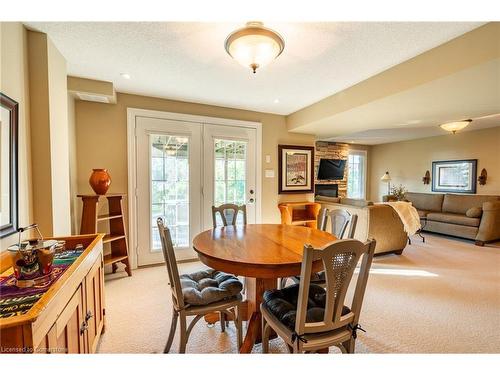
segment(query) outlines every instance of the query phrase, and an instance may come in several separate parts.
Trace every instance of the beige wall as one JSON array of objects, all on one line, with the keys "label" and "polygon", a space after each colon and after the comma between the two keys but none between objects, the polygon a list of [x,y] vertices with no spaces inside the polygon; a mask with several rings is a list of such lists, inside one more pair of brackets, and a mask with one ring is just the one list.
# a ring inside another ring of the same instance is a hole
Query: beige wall
[{"label": "beige wall", "polygon": [[410,192],[431,192],[431,184],[423,185],[422,178],[428,169],[432,176],[432,161],[460,159],[478,159],[478,175],[483,167],[488,171],[487,185],[477,185],[477,194],[500,194],[500,123],[498,127],[487,129],[460,133],[408,141],[372,146],[371,150],[370,173],[371,192],[370,199],[377,201],[381,200],[382,195],[387,194],[387,184],[380,181],[381,176],[388,170],[392,179],[391,184],[403,184]]},{"label": "beige wall", "polygon": [[[250,121],[257,121],[262,123],[263,136],[262,187],[263,198],[262,205],[262,222],[279,222],[280,218],[277,206],[280,199],[287,200],[303,200],[307,198],[311,199],[313,195],[284,195],[280,197],[277,193],[278,187],[277,178],[264,178],[264,169],[274,169],[277,176],[277,144],[314,145],[314,137],[309,135],[287,133],[284,116],[191,103],[118,93],[117,98],[117,104],[105,104],[82,101],[76,101],[76,127],[78,175],[77,179],[78,193],[90,193],[91,189],[88,183],[88,179],[93,168],[108,168],[112,179],[110,192],[127,192],[127,145],[126,141],[127,131],[127,107],[165,111]],[[271,163],[266,163],[264,155],[271,155]],[[81,202],[77,208],[81,209]]]},{"label": "beige wall", "polygon": [[67,91],[66,60],[57,50],[46,34],[28,30],[29,83],[30,93],[31,147],[33,168],[32,183],[36,187],[33,191],[33,212],[42,232],[46,235],[66,235],[71,233],[70,218],[69,161]]},{"label": "beige wall", "polygon": [[[1,22],[0,27],[0,91],[15,100],[19,103],[19,225],[26,225],[31,223],[33,219],[31,200],[31,171],[29,105],[28,70],[27,35],[26,29],[19,23]],[[0,239],[0,249],[3,250],[17,240],[17,235],[14,235]]]},{"label": "beige wall", "polygon": [[67,98],[68,108],[68,127],[69,149],[69,167],[70,189],[70,199],[71,221],[71,234],[78,234],[79,230],[77,216],[78,201],[76,196],[78,188],[77,183],[77,154],[76,149],[77,145],[76,138],[75,104],[74,95],[68,94]]},{"label": "beige wall", "polygon": [[70,187],[70,168],[69,145],[68,112],[67,74],[66,67],[66,60],[49,39],[47,43],[48,55],[49,97],[50,119],[50,145],[52,180],[52,187],[53,235],[67,235],[71,233]]}]

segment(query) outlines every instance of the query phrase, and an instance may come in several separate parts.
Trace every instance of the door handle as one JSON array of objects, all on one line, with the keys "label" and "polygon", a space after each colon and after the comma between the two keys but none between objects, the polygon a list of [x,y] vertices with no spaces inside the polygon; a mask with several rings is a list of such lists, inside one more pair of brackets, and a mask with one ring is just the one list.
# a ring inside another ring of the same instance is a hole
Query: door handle
[{"label": "door handle", "polygon": [[254,194],[254,190],[252,188],[249,192],[250,194]]},{"label": "door handle", "polygon": [[254,199],[252,198],[250,198],[249,201],[249,203],[254,203]]}]

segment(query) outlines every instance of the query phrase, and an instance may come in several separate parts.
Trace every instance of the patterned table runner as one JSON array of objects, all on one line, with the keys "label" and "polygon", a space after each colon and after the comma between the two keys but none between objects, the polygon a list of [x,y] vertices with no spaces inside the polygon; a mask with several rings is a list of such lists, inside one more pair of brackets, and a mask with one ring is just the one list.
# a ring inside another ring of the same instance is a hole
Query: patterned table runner
[{"label": "patterned table runner", "polygon": [[35,287],[23,288],[16,287],[16,280],[11,269],[0,275],[0,318],[4,318],[14,316],[21,315],[27,312],[43,295],[51,286],[77,258],[82,254],[83,250],[68,250],[54,254],[53,269],[54,278],[46,283]]}]

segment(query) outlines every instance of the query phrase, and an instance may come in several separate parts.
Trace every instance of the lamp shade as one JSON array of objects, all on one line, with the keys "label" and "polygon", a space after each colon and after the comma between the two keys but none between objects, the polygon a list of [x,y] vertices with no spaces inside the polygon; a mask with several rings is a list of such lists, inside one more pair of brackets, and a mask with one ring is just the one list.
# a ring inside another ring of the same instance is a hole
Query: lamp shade
[{"label": "lamp shade", "polygon": [[279,34],[272,30],[265,28],[261,22],[249,22],[244,28],[235,31],[226,38],[225,47],[227,53],[242,65],[251,68],[255,74],[257,68],[266,65],[278,57],[282,52],[284,48],[284,40]]},{"label": "lamp shade", "polygon": [[391,176],[390,178],[389,172],[385,172],[385,174],[381,177],[381,181],[387,182],[391,181]]},{"label": "lamp shade", "polygon": [[463,129],[469,125],[472,121],[471,119],[467,119],[469,120],[465,120],[447,123],[440,125],[441,128],[454,134],[458,131]]}]

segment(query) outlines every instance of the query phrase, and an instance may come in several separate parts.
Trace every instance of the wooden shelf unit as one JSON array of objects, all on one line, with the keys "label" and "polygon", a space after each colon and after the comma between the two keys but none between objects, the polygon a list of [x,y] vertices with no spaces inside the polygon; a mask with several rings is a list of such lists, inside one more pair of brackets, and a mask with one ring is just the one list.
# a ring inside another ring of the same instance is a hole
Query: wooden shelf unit
[{"label": "wooden shelf unit", "polygon": [[[123,263],[125,266],[125,270],[129,276],[132,276],[128,252],[127,239],[123,217],[122,201],[126,194],[108,194],[104,195],[77,195],[82,199],[83,203],[82,217],[80,230],[80,234],[90,234],[103,232],[98,230],[98,223],[109,222],[109,231],[102,240],[103,244],[109,244],[111,253],[104,256],[104,265],[112,265],[112,272],[115,273],[117,269],[117,263]],[[104,196],[107,200],[109,209],[108,213],[98,214],[99,199]]]},{"label": "wooden shelf unit", "polygon": [[283,202],[278,205],[281,215],[281,223],[289,225],[300,225],[307,226],[313,228],[317,228],[317,219],[321,206],[319,203],[313,202]]}]

